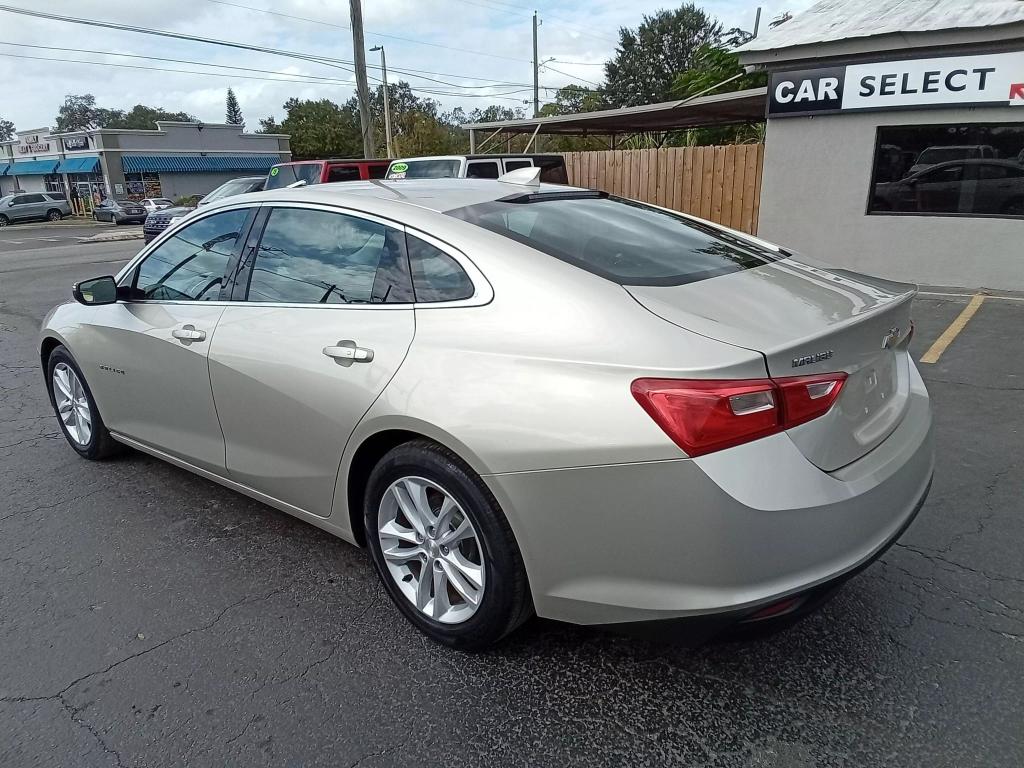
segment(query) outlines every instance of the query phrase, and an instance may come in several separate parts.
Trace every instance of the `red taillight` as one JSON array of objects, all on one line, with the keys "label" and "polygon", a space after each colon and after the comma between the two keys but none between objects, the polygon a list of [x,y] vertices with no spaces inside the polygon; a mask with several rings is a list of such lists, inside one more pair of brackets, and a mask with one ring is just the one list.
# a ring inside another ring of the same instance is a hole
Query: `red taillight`
[{"label": "red taillight", "polygon": [[632,383],[631,390],[636,400],[675,443],[691,456],[698,456],[761,438],[801,424],[825,414],[834,403],[846,378],[845,372],[815,376],[790,377],[777,379],[725,380],[638,379]]}]

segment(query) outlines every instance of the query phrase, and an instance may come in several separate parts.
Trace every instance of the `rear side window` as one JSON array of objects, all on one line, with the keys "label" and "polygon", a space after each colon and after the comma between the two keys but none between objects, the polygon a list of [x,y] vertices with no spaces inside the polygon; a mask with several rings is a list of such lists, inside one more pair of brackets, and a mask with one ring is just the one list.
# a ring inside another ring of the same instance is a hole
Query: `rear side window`
[{"label": "rear side window", "polygon": [[377,303],[401,303],[414,301],[403,247],[404,233],[400,230],[364,219],[344,214],[294,208],[277,208],[272,211],[262,235],[250,280],[247,301],[313,304]]},{"label": "rear side window", "polygon": [[483,162],[469,162],[467,168],[467,178],[497,179],[500,175],[497,161],[485,161]]},{"label": "rear side window", "polygon": [[558,156],[556,157],[538,157],[534,158],[534,165],[541,168],[540,182],[545,183],[568,185],[568,179],[563,157]]},{"label": "rear side window", "polygon": [[334,182],[357,181],[360,179],[360,173],[358,167],[334,165],[329,167],[328,171],[327,182]]},{"label": "rear side window", "polygon": [[282,188],[301,180],[309,184],[319,183],[322,170],[322,163],[299,163],[278,165],[271,168],[265,187],[268,190]]},{"label": "rear side window", "polygon": [[505,160],[504,163],[505,171],[508,172],[526,167],[532,167],[532,162],[528,160]]},{"label": "rear side window", "polygon": [[440,302],[467,299],[474,295],[474,287],[471,280],[459,264],[450,256],[429,243],[412,235],[407,235],[407,244],[416,300],[418,302]]},{"label": "rear side window", "polygon": [[531,247],[610,280],[625,285],[679,285],[760,266],[782,258],[779,253],[692,220],[636,202],[599,193],[580,192],[521,195],[453,210],[449,214]]}]

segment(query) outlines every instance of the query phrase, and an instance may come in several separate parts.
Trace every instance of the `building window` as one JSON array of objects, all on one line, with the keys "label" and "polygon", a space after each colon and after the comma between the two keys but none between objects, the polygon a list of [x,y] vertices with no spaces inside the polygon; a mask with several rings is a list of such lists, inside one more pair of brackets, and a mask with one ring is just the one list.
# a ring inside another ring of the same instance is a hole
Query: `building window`
[{"label": "building window", "polygon": [[146,198],[155,198],[163,196],[159,173],[145,172],[147,173],[125,173],[125,187],[127,195],[130,199],[134,199],[138,200]]},{"label": "building window", "polygon": [[46,192],[57,193],[65,193],[62,177],[58,174],[50,174],[45,176],[44,177],[44,186]]},{"label": "building window", "polygon": [[996,123],[998,124],[907,126],[880,127],[877,132],[871,193],[868,214],[1024,217],[1024,123]]}]

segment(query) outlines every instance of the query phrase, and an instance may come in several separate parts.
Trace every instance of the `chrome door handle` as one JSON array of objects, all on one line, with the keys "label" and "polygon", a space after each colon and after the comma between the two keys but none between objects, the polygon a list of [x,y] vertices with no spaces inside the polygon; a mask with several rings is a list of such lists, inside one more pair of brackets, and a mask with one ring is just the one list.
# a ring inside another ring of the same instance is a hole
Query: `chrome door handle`
[{"label": "chrome door handle", "polygon": [[191,325],[187,325],[182,328],[172,330],[172,336],[186,343],[206,340],[206,335],[205,331],[197,330]]},{"label": "chrome door handle", "polygon": [[326,356],[330,357],[343,364],[350,364],[354,362],[369,362],[373,360],[374,353],[373,350],[356,346],[355,342],[350,340],[343,340],[332,346],[326,346],[322,349],[322,353]]}]

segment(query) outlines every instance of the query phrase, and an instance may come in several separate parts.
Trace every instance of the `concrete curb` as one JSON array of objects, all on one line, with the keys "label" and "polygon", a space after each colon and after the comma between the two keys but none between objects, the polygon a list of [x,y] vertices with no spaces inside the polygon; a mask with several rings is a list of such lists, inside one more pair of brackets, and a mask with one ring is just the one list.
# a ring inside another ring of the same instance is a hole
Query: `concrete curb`
[{"label": "concrete curb", "polygon": [[118,241],[141,240],[144,236],[142,231],[136,232],[115,232],[103,233],[86,237],[79,238],[79,243],[110,242]]}]

